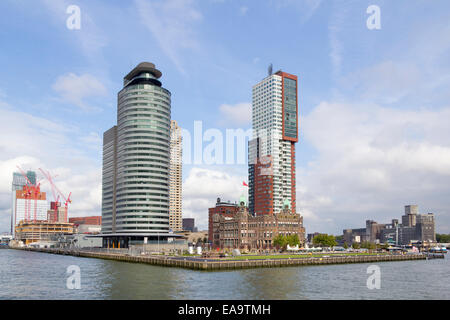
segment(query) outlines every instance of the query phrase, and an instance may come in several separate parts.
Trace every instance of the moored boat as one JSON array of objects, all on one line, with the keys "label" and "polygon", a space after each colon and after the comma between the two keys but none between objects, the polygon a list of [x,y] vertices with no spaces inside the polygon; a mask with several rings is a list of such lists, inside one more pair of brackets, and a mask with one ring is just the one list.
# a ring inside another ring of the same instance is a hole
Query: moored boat
[{"label": "moored boat", "polygon": [[432,253],[447,253],[447,248],[444,246],[438,247],[440,246],[437,246],[430,249],[431,254]]}]

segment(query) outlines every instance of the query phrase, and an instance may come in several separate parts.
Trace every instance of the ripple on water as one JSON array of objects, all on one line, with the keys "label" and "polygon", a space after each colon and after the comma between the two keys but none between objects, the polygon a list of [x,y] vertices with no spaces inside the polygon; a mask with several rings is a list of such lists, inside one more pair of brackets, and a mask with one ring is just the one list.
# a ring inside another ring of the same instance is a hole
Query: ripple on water
[{"label": "ripple on water", "polygon": [[[366,286],[368,264],[358,264],[235,270],[218,272],[203,272],[173,268],[167,268],[142,264],[75,257],[6,249],[0,251],[0,299],[379,299],[450,299],[450,281],[444,281],[450,273],[450,259],[422,261],[385,262],[377,264],[381,271],[381,290],[369,290]],[[81,290],[70,290],[66,288],[67,267],[71,265],[78,265],[81,271]]]}]

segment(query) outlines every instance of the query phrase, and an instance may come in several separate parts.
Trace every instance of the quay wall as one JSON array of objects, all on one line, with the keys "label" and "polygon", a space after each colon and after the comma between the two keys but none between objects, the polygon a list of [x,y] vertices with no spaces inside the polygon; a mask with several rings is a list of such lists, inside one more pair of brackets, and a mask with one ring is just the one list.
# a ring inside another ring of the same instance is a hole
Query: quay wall
[{"label": "quay wall", "polygon": [[319,258],[315,257],[301,258],[286,258],[235,260],[217,260],[196,258],[159,256],[135,256],[124,253],[117,253],[97,252],[49,248],[11,248],[21,250],[41,252],[90,258],[95,258],[137,263],[144,263],[161,266],[186,268],[188,269],[210,271],[255,268],[271,268],[301,266],[336,264],[359,263],[373,263],[391,261],[422,260],[440,258],[444,258],[444,255],[409,254],[403,255],[363,255],[353,256],[325,257]]}]

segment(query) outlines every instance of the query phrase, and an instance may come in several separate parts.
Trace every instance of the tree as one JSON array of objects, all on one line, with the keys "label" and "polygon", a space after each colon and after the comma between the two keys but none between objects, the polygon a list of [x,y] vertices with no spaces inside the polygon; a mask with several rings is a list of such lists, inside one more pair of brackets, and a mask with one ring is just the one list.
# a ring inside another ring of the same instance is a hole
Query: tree
[{"label": "tree", "polygon": [[450,234],[436,234],[436,241],[439,243],[449,243],[450,241]]},{"label": "tree", "polygon": [[343,245],[344,249],[348,249],[349,246],[348,245],[345,241]]},{"label": "tree", "polygon": [[279,234],[273,239],[273,243],[277,248],[281,248],[283,249],[288,245],[286,237],[282,236],[284,235]]},{"label": "tree", "polygon": [[361,248],[366,248],[364,249],[372,250],[376,249],[376,244],[368,241],[366,241],[361,243]]},{"label": "tree", "polygon": [[333,235],[323,234],[319,234],[313,238],[313,244],[316,246],[329,247],[333,247],[337,245],[336,239]]},{"label": "tree", "polygon": [[299,234],[293,234],[286,237],[287,244],[289,244],[289,246],[293,247],[297,245],[300,245],[300,241],[298,235]]},{"label": "tree", "polygon": [[285,236],[280,234],[273,239],[273,245],[278,248],[285,250],[287,246],[288,245],[292,247],[297,246],[295,245],[300,245],[300,240],[298,234],[293,234]]},{"label": "tree", "polygon": [[360,244],[356,242],[353,242],[352,244],[352,248],[355,249],[359,249],[360,248]]}]

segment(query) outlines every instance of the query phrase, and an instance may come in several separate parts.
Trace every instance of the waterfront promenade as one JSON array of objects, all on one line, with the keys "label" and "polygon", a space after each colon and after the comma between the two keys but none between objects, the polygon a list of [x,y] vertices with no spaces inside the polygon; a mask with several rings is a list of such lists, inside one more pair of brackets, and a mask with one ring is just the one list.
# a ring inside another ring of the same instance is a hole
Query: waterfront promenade
[{"label": "waterfront promenade", "polygon": [[12,248],[14,249],[41,252],[53,254],[66,255],[81,257],[103,259],[148,264],[160,266],[184,268],[188,269],[208,271],[227,270],[255,268],[270,268],[300,266],[339,264],[362,263],[373,263],[389,261],[421,260],[441,258],[443,259],[445,255],[439,254],[392,254],[340,255],[338,254],[319,257],[306,257],[292,258],[274,257],[258,259],[246,259],[241,256],[237,259],[211,259],[196,257],[174,256],[142,255],[132,255],[122,252],[114,252],[64,249],[50,248]]}]

